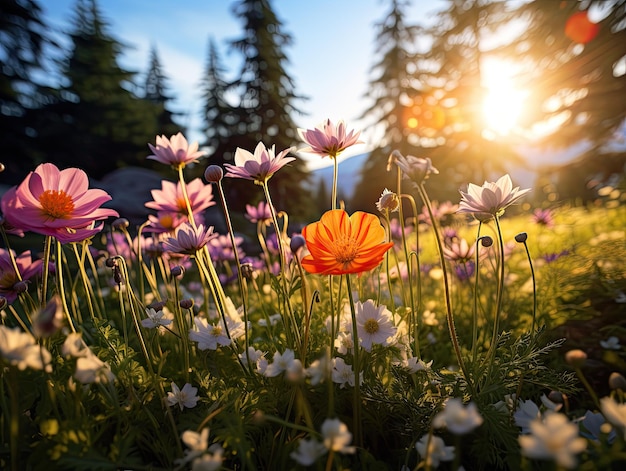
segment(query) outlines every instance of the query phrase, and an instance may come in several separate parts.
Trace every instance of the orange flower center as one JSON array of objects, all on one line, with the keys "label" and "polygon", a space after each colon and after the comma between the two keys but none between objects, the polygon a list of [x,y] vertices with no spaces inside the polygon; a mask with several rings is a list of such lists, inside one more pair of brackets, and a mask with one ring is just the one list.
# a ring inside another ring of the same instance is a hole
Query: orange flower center
[{"label": "orange flower center", "polygon": [[380,329],[378,322],[374,319],[368,319],[364,324],[364,330],[369,334],[373,334],[377,333]]},{"label": "orange flower center", "polygon": [[62,190],[45,190],[39,198],[43,213],[51,219],[69,219],[74,209],[74,204],[71,196]]},{"label": "orange flower center", "polygon": [[169,229],[173,229],[174,221],[172,216],[168,214],[159,217],[159,223],[165,228]]},{"label": "orange flower center", "polygon": [[180,213],[187,214],[187,207],[185,199],[181,196],[179,197],[177,197],[176,202],[177,207]]},{"label": "orange flower center", "polygon": [[356,258],[358,250],[358,246],[354,238],[349,237],[345,236],[341,236],[341,237],[335,240],[333,244],[332,251],[336,261],[345,265],[351,262]]}]

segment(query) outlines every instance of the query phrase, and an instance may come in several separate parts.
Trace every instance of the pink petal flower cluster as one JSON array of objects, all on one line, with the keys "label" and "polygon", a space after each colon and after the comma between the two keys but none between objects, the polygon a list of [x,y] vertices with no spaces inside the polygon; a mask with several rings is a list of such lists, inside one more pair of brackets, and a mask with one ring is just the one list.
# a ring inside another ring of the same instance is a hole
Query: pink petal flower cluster
[{"label": "pink petal flower cluster", "polygon": [[306,130],[302,129],[298,129],[299,136],[309,146],[299,150],[302,152],[318,154],[322,157],[336,158],[338,155],[349,147],[364,142],[359,140],[360,131],[348,130],[344,121],[340,120],[335,126],[329,118],[326,122],[313,129]]},{"label": "pink petal flower cluster", "polygon": [[53,237],[63,243],[82,241],[100,232],[102,224],[96,226],[96,222],[112,216],[119,217],[118,211],[99,207],[111,199],[110,195],[101,189],[88,189],[88,178],[85,172],[76,168],[60,170],[52,163],[43,163],[31,172],[20,185],[9,190],[3,198],[4,217],[13,227]]},{"label": "pink petal flower cluster", "polygon": [[[161,189],[150,190],[154,200],[144,203],[146,207],[157,211],[156,215],[148,215],[149,224],[145,231],[156,233],[171,232],[185,222],[189,221],[188,210],[185,200],[181,182],[176,183],[169,181],[163,180]],[[211,185],[205,185],[199,177],[185,184],[190,207],[196,223],[200,224],[204,222],[203,211],[214,205],[212,189]]]},{"label": "pink petal flower cluster", "polygon": [[290,148],[284,150],[277,155],[275,153],[275,145],[268,149],[262,142],[259,142],[254,150],[254,154],[242,148],[237,148],[235,154],[235,165],[229,164],[223,164],[227,171],[226,177],[241,178],[251,180],[258,184],[262,184],[266,182],[280,169],[290,162],[295,160],[295,157],[285,157],[292,149]]},{"label": "pink petal flower cluster", "polygon": [[271,220],[272,218],[269,206],[265,201],[260,201],[258,205],[256,206],[246,204],[246,213],[244,217],[253,223],[262,223],[266,225],[270,225],[272,221]]},{"label": "pink petal flower cluster", "polygon": [[[36,275],[41,273],[42,266],[43,264],[41,260],[32,261],[30,251],[26,251],[16,257],[14,250],[10,253],[6,250],[0,247],[0,296],[4,297],[8,303],[12,303],[18,296],[20,289],[17,285],[21,281],[26,282]],[[20,277],[17,276],[11,258],[11,253],[15,258],[16,265],[19,271]]]},{"label": "pink petal flower cluster", "polygon": [[153,154],[147,157],[148,159],[155,160],[161,163],[171,165],[177,169],[182,168],[191,163],[196,163],[200,158],[204,156],[204,152],[198,150],[198,144],[196,141],[189,145],[186,138],[179,132],[168,139],[164,135],[156,137],[156,146],[148,144]]}]

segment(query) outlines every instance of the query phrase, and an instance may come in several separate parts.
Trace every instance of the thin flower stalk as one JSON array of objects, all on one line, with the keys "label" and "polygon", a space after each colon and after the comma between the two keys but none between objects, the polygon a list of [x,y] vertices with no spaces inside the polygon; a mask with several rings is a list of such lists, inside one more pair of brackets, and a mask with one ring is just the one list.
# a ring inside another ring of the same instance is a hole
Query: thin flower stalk
[{"label": "thin flower stalk", "polygon": [[[91,318],[95,325],[96,313],[96,309],[98,312],[98,318],[101,318],[100,306],[96,303],[94,301],[95,296],[94,291],[88,276],[85,270],[86,253],[89,253],[87,248],[84,243],[82,253],[79,253],[77,244],[71,244],[78,264],[78,269],[84,292],[88,310]],[[94,278],[98,279],[95,275]]]},{"label": "thin flower stalk", "polygon": [[358,334],[355,306],[350,278],[350,274],[345,275],[351,315],[353,340],[353,371],[355,376],[355,380],[353,400],[353,430],[355,437],[355,442],[358,446],[362,446],[361,415],[361,401],[360,378],[360,346]]},{"label": "thin flower stalk", "polygon": [[[216,183],[227,227],[232,245],[235,261],[237,268],[237,275],[243,309],[244,333],[244,351],[246,355],[248,354],[249,342],[248,319],[248,290],[247,285],[242,273],[242,268],[233,228],[227,203],[225,197],[222,184],[222,180],[221,179],[214,183]],[[250,374],[253,375],[252,366],[249,361],[246,363],[250,370]]]},{"label": "thin flower stalk", "polygon": [[482,226],[482,221],[479,221],[477,232],[475,252],[475,268],[474,291],[474,295],[472,317],[472,343],[471,352],[472,362],[475,363],[477,358],[478,328],[478,296],[479,274],[479,245],[481,242],[480,234]]},{"label": "thin flower stalk", "polygon": [[450,292],[447,269],[443,253],[443,246],[439,230],[438,223],[435,218],[432,209],[428,196],[422,182],[417,187],[420,196],[428,211],[430,217],[438,251],[443,277],[444,292],[447,320],[451,341],[460,367],[466,380],[472,396],[476,396],[473,383],[463,359],[454,322],[450,297]]},{"label": "thin flower stalk", "polygon": [[529,264],[531,274],[533,294],[533,306],[532,317],[531,334],[534,338],[536,334],[535,330],[536,326],[537,302],[537,297],[536,280],[534,268],[531,255],[526,240],[524,240],[523,243],[526,253]]},{"label": "thin flower stalk", "polygon": [[[272,202],[269,190],[268,181],[267,179],[262,182],[262,186],[272,219],[277,239],[279,255],[279,260],[281,272],[280,278],[283,290],[283,301],[286,308],[288,321],[284,324],[290,326],[285,329],[291,344],[296,344],[301,345],[298,327],[295,320],[293,308],[291,304],[287,282],[286,271],[287,267],[284,244],[282,235],[283,233],[280,228],[277,217],[276,210]],[[292,336],[295,336],[295,342]]]},{"label": "thin flower stalk", "polygon": [[502,233],[498,214],[493,217],[495,223],[498,242],[498,277],[496,297],[496,304],[495,308],[493,330],[491,343],[486,358],[489,361],[490,369],[494,364],[497,347],[497,340],[499,333],[499,324],[501,315],[505,276],[504,251],[504,246]]},{"label": "thin flower stalk", "polygon": [[[190,365],[190,355],[189,336],[185,334],[191,327],[183,314],[179,302],[174,302],[174,314],[176,322],[179,327],[180,336],[184,366],[185,383],[189,383],[190,379],[189,375]],[[179,300],[181,297],[178,277],[173,276],[175,296],[174,300]]]},{"label": "thin flower stalk", "polygon": [[[395,264],[399,269],[399,261],[397,256],[395,250],[391,250],[385,254],[385,258],[384,263],[386,273],[387,281],[387,287],[391,304],[392,311],[395,311],[395,302],[393,294],[393,286],[392,282],[390,269],[391,265],[389,260],[390,256],[393,256]],[[385,210],[383,214],[386,222],[385,226],[386,232],[386,236],[387,240],[392,240],[391,228],[391,224],[388,210]],[[402,277],[398,276],[399,284],[400,282],[401,292],[403,292],[403,284]],[[378,302],[380,302],[380,289],[379,291]]]},{"label": "thin flower stalk", "polygon": [[[155,377],[155,373],[153,367],[152,359],[149,353],[143,336],[143,332],[140,326],[140,322],[137,311],[135,308],[135,299],[133,299],[134,294],[131,286],[127,286],[124,291],[120,291],[119,296],[124,322],[124,329],[125,335],[127,335],[126,314],[123,298],[123,293],[125,292],[127,296],[127,300],[132,317],[137,337],[139,340],[142,352],[146,361],[147,367],[151,376]],[[119,259],[119,263],[122,274],[125,279],[128,280],[128,270],[125,262],[123,259]],[[128,350],[128,345],[126,342],[126,347]]]},{"label": "thin flower stalk", "polygon": [[[68,307],[64,285],[63,268],[65,264],[62,263],[62,250],[61,243],[56,239],[56,255],[55,259],[56,265],[56,273],[57,291],[60,297],[63,307],[64,313],[65,313],[72,332],[76,333],[76,328]],[[48,272],[48,264],[44,264],[44,272]],[[42,303],[42,309],[47,303],[47,299],[44,305]],[[78,322],[82,323],[81,318]],[[45,237],[48,239],[49,235]]]},{"label": "thin flower stalk", "polygon": [[[410,316],[409,324],[412,328],[411,333],[412,331],[414,342],[415,356],[420,358],[419,331],[419,323],[417,319],[417,315],[413,284],[413,270],[411,269],[409,252],[405,232],[405,223],[402,200],[402,187],[401,183],[402,179],[402,170],[397,166],[397,194],[400,195],[399,214],[399,220],[401,228],[402,239],[402,243],[405,259],[407,266],[408,284],[409,288]],[[419,260],[418,258],[417,270],[419,273]],[[403,290],[403,300],[406,301]],[[415,234],[419,233],[416,229]],[[419,243],[419,239],[417,239],[417,243]]]}]

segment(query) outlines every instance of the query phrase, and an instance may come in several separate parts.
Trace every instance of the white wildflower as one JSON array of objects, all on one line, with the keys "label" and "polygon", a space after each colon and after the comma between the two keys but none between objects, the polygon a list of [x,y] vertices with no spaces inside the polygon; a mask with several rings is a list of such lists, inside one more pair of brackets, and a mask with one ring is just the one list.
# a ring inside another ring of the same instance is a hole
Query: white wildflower
[{"label": "white wildflower", "polygon": [[199,399],[197,395],[198,389],[189,383],[185,384],[181,390],[174,381],[171,384],[172,391],[167,393],[167,397],[166,399],[170,407],[178,405],[181,411],[186,407],[188,408],[192,408],[196,406]]},{"label": "white wildflower", "polygon": [[426,462],[426,468],[438,468],[441,461],[450,461],[454,459],[455,454],[455,450],[454,446],[446,446],[444,440],[440,437],[429,435],[425,435],[416,443],[415,447],[417,451]]},{"label": "white wildflower", "polygon": [[0,324],[0,356],[4,358],[8,363],[14,365],[20,370],[24,370],[30,368],[39,370],[52,371],[50,363],[51,361],[51,355],[48,350],[38,344],[32,335],[22,331],[18,328],[10,328]]},{"label": "white wildflower", "polygon": [[586,449],[587,441],[579,435],[579,427],[569,421],[567,417],[563,414],[549,411],[545,414],[543,419],[537,418],[530,423],[530,435],[522,435],[518,438],[523,455],[533,459],[554,459],[559,466],[570,469],[576,466],[575,455]]},{"label": "white wildflower", "polygon": [[321,432],[322,433],[324,446],[328,449],[336,452],[349,454],[355,452],[356,448],[352,446],[348,446],[352,439],[352,435],[345,424],[338,419],[327,419],[322,423]]},{"label": "white wildflower", "polygon": [[465,407],[460,398],[449,398],[445,403],[443,411],[437,414],[433,420],[433,426],[436,428],[446,427],[451,433],[458,435],[467,434],[483,423],[483,419],[479,413],[475,403],[471,402]]}]

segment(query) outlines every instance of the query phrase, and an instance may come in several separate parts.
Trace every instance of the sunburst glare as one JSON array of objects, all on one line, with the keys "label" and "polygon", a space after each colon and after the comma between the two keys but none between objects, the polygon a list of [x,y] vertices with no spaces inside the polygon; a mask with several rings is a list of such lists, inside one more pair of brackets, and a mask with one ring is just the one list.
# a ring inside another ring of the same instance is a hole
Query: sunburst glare
[{"label": "sunburst glare", "polygon": [[498,59],[486,59],[482,65],[482,80],[485,93],[482,104],[482,108],[484,123],[484,137],[493,139],[499,136],[507,136],[517,127],[520,117],[524,110],[524,103],[529,92],[517,88],[515,82],[515,69],[514,65],[506,61]]}]

